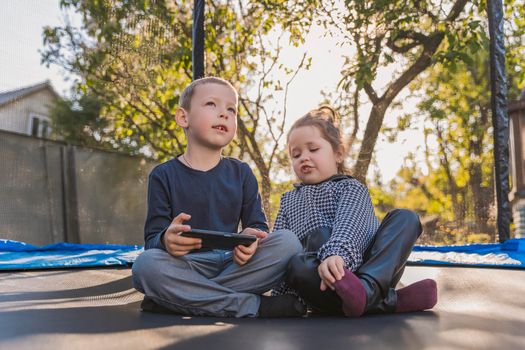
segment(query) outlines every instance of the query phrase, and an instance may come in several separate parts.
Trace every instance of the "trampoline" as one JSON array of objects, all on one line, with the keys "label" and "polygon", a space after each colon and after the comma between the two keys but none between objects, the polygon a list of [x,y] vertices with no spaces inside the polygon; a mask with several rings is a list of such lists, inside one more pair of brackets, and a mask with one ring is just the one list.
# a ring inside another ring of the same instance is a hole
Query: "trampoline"
[{"label": "trampoline", "polygon": [[400,284],[406,284],[428,277],[436,279],[439,290],[438,305],[431,311],[413,313],[365,316],[358,319],[327,317],[310,317],[299,319],[244,319],[189,317],[167,314],[156,314],[139,311],[142,295],[132,288],[130,268],[99,268],[59,270],[16,271],[0,273],[0,334],[2,348],[31,349],[83,348],[148,349],[154,348],[207,349],[214,347],[234,349],[335,349],[339,348],[368,349],[392,348],[401,349],[522,349],[525,343],[525,272],[521,270],[469,267],[408,266]]},{"label": "trampoline", "polygon": [[[525,270],[513,267],[486,267],[437,263],[410,266],[406,268],[400,286],[425,278],[434,278],[438,284],[438,304],[430,311],[403,314],[369,315],[356,319],[337,317],[310,317],[290,319],[249,319],[190,317],[171,314],[158,314],[141,312],[140,305],[143,295],[132,289],[130,265],[87,267],[21,270],[17,269],[0,271],[0,347],[8,349],[106,348],[119,349],[207,349],[213,348],[244,349],[381,349],[385,348],[406,349],[521,349],[525,347]],[[507,118],[502,108],[494,109],[495,121],[495,134],[496,184],[498,196],[498,231],[501,242],[509,238],[508,181],[508,156],[503,149],[508,139]],[[196,1],[194,20],[193,78],[204,75],[203,31],[204,1]],[[493,73],[492,86],[493,96],[505,96],[504,74]],[[491,31],[498,31],[497,21],[501,19],[501,8],[489,8]],[[490,55],[501,57],[502,48],[497,41]],[[489,6],[496,7],[499,3],[489,1]]]},{"label": "trampoline", "polygon": [[130,265],[143,250],[140,246],[60,244],[38,247],[14,241],[0,240],[0,345],[4,348],[28,349],[85,348],[173,348],[206,349],[219,344],[220,348],[241,349],[316,349],[351,348],[440,349],[444,348],[477,349],[521,349],[525,343],[525,298],[525,239],[512,239],[500,244],[479,244],[443,247],[415,246],[409,260],[409,264],[398,287],[426,278],[437,280],[439,293],[438,304],[430,311],[403,314],[367,315],[358,319],[312,316],[287,319],[247,319],[199,317],[141,312],[140,305],[143,295],[132,288]]}]

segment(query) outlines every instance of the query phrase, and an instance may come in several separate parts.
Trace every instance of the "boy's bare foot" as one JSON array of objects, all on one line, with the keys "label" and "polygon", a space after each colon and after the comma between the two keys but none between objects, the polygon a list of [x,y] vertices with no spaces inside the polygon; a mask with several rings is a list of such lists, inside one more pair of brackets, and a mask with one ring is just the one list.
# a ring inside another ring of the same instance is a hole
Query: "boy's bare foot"
[{"label": "boy's bare foot", "polygon": [[274,318],[297,317],[301,317],[305,315],[307,310],[304,304],[300,302],[298,298],[292,295],[280,295],[278,296],[260,296],[261,299],[259,308],[258,317],[263,318]]},{"label": "boy's bare foot", "polygon": [[433,308],[437,302],[437,286],[435,281],[431,279],[425,279],[407,286],[397,291],[396,290],[397,295],[396,312],[407,312],[420,311]]}]

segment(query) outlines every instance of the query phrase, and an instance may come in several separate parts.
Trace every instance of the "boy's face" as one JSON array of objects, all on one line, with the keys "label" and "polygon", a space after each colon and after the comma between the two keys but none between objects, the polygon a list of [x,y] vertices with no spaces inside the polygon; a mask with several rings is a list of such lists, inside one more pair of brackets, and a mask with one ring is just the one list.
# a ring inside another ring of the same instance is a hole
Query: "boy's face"
[{"label": "boy's face", "polygon": [[220,149],[230,143],[236,134],[237,124],[237,100],[235,92],[229,87],[225,85],[213,83],[208,83],[197,86],[192,97],[189,111],[182,110],[184,115],[177,115],[177,121],[182,127],[187,128],[187,132],[188,142],[196,142],[203,146],[215,149]]},{"label": "boy's face", "polygon": [[315,184],[321,182],[338,173],[337,166],[338,162],[342,161],[342,152],[334,152],[332,145],[323,137],[321,132],[316,126],[302,126],[293,129],[289,135],[288,142],[289,153],[292,161],[293,169],[300,181],[306,184]]}]

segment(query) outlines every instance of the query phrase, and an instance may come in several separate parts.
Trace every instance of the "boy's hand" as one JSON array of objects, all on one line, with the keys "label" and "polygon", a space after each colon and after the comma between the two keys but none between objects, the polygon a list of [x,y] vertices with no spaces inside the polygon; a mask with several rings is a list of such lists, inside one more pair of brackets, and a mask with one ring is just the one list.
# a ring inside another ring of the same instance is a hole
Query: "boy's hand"
[{"label": "boy's hand", "polygon": [[192,217],[189,214],[181,213],[175,217],[163,236],[163,242],[167,252],[171,255],[176,257],[185,255],[190,251],[194,249],[200,249],[201,247],[202,240],[198,238],[184,237],[179,234],[192,230],[189,225],[183,225],[183,222],[188,220]]},{"label": "boy's hand", "polygon": [[318,270],[319,275],[321,279],[320,290],[325,291],[328,287],[334,291],[333,283],[341,279],[344,275],[344,261],[341,256],[334,255],[327,258],[319,265]]},{"label": "boy's hand", "polygon": [[249,246],[238,245],[238,246],[234,248],[233,254],[233,259],[237,264],[241,266],[247,263],[255,253],[257,249],[259,240],[267,237],[268,233],[254,228],[246,228],[240,233],[256,236],[257,240]]},{"label": "boy's hand", "polygon": [[249,246],[245,246],[241,245],[236,246],[233,251],[233,258],[234,262],[241,266],[247,263],[255,253],[257,249],[259,240],[258,238],[256,241]]},{"label": "boy's hand", "polygon": [[258,237],[256,238],[262,239],[266,238],[268,235],[268,233],[258,229],[254,228],[246,228],[240,233],[243,234],[252,235]]}]

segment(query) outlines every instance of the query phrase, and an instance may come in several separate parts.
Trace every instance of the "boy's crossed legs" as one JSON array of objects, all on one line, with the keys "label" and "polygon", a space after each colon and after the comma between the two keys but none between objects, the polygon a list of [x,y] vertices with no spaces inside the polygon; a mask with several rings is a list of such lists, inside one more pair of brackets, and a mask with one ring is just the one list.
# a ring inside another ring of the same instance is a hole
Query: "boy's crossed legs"
[{"label": "boy's crossed legs", "polygon": [[213,251],[188,254],[181,257],[173,257],[163,250],[157,249],[148,249],[138,257],[133,266],[133,279],[134,287],[158,304],[175,312],[189,315],[235,317],[255,317],[261,313],[263,304],[267,305],[267,300],[259,295],[278,285],[283,279],[289,259],[302,250],[301,244],[292,232],[285,230],[270,233],[267,238],[260,241],[257,251],[247,264],[240,266],[233,262],[231,251]]}]

